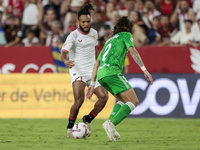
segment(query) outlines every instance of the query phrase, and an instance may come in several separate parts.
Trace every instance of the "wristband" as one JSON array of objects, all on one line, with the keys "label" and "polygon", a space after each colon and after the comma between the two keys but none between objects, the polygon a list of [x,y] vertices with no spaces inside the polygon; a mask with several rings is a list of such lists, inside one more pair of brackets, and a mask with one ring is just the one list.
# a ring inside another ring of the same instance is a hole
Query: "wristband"
[{"label": "wristband", "polygon": [[95,86],[95,81],[91,81],[91,84],[89,84]]},{"label": "wristband", "polygon": [[145,71],[146,69],[147,68],[143,65],[141,68],[142,71]]}]

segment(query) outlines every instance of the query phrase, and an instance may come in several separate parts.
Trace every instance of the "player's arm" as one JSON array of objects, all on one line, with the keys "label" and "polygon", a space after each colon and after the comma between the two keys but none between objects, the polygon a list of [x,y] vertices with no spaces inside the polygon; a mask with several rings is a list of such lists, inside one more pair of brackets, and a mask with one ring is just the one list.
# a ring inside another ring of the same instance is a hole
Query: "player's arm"
[{"label": "player's arm", "polygon": [[150,74],[147,70],[143,63],[141,58],[139,54],[135,48],[131,46],[129,49],[131,55],[134,60],[142,70],[143,71],[145,76],[150,83],[151,81],[151,84],[153,84],[153,80],[151,75]]},{"label": "player's arm", "polygon": [[67,58],[67,53],[69,52],[63,51],[61,49],[61,58],[62,60],[68,68],[72,68],[75,64],[73,62],[75,61],[69,60]]},{"label": "player's arm", "polygon": [[98,48],[97,49],[98,43],[98,33],[96,33],[96,41],[95,46],[96,44],[95,49],[95,59],[96,61],[99,55]]},{"label": "player's arm", "polygon": [[91,79],[91,83],[89,87],[87,92],[86,96],[89,100],[91,98],[94,91],[95,82],[97,77],[97,71],[100,64],[100,60],[99,62],[98,59],[94,65]]},{"label": "player's arm", "polygon": [[98,49],[96,45],[95,48],[95,59],[96,61],[99,55]]},{"label": "player's arm", "polygon": [[76,65],[73,63],[75,61],[69,60],[67,59],[67,55],[68,51],[72,49],[72,47],[74,40],[74,38],[71,33],[67,38],[65,42],[62,47],[61,52],[61,58],[62,60],[68,68],[71,68]]}]

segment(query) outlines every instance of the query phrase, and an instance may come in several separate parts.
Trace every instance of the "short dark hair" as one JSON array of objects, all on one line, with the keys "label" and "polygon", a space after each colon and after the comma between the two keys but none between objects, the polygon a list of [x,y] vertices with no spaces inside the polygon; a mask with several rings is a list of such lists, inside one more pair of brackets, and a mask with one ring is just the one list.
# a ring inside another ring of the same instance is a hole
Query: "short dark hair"
[{"label": "short dark hair", "polygon": [[188,2],[188,0],[181,0],[179,1],[184,1]]},{"label": "short dark hair", "polygon": [[120,17],[117,21],[116,26],[115,24],[114,29],[111,33],[109,37],[111,37],[120,32],[130,32],[132,34],[133,23],[129,20],[127,16],[122,16],[124,17]]},{"label": "short dark hair", "polygon": [[54,13],[55,14],[56,14],[55,9],[51,8],[49,8],[49,10],[48,8],[46,12],[49,11],[53,11]]},{"label": "short dark hair", "polygon": [[184,21],[184,23],[188,23],[187,22],[191,24],[193,24],[193,21],[189,19],[188,19]]},{"label": "short dark hair", "polygon": [[6,18],[9,19],[15,19],[15,16],[14,15],[10,15]]},{"label": "short dark hair", "polygon": [[167,14],[163,14],[162,13],[161,18],[163,17],[167,17],[169,20],[169,16]]},{"label": "short dark hair", "polygon": [[144,4],[146,1],[150,1],[155,4],[155,1],[153,0],[144,0]]},{"label": "short dark hair", "polygon": [[83,15],[90,15],[91,17],[89,9],[90,10],[94,10],[93,6],[89,3],[85,4],[87,5],[84,5],[78,13],[78,20],[80,16]]},{"label": "short dark hair", "polygon": [[159,20],[159,17],[158,16],[154,16],[152,20],[156,19]]},{"label": "short dark hair", "polygon": [[103,27],[104,30],[110,30],[111,29],[109,25],[105,24]]},{"label": "short dark hair", "polygon": [[35,31],[30,28],[26,30],[26,35],[30,33],[34,34],[35,35],[36,34]]}]

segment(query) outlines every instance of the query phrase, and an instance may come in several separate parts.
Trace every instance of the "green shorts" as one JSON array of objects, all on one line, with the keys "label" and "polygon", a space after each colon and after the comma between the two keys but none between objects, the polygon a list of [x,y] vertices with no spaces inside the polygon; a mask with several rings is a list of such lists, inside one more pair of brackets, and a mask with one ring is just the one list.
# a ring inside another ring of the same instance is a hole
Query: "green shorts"
[{"label": "green shorts", "polygon": [[118,73],[120,74],[105,77],[97,81],[104,87],[104,88],[112,94],[115,95],[120,94],[126,91],[131,88],[132,88],[132,87],[123,75],[122,73]]}]

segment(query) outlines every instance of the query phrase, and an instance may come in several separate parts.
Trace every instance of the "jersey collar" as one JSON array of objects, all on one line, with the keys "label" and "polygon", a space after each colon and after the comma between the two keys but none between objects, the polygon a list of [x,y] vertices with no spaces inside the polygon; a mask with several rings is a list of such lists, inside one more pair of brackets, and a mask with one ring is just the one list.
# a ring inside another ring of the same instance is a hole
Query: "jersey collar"
[{"label": "jersey collar", "polygon": [[89,32],[86,34],[80,31],[78,27],[77,30],[77,31],[82,34],[85,35],[87,35],[91,32]]}]

